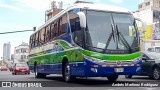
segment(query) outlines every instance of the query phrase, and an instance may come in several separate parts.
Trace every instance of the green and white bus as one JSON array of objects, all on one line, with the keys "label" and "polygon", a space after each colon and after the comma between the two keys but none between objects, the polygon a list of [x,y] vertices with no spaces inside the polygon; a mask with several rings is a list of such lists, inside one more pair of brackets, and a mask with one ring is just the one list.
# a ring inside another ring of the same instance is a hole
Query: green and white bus
[{"label": "green and white bus", "polygon": [[119,7],[108,5],[102,5],[90,3],[80,2],[74,4],[67,9],[63,10],[48,21],[42,26],[34,33],[30,37],[30,47],[29,62],[30,70],[34,72],[36,78],[40,78],[45,77],[50,74],[61,74],[66,82],[70,82],[78,77],[107,77],[109,81],[114,81],[118,79],[118,75],[128,75],[137,74],[141,73],[141,63],[142,65],[140,47],[139,41],[140,42],[139,36],[138,29],[136,25],[136,20],[133,16],[131,12],[126,9]]}]

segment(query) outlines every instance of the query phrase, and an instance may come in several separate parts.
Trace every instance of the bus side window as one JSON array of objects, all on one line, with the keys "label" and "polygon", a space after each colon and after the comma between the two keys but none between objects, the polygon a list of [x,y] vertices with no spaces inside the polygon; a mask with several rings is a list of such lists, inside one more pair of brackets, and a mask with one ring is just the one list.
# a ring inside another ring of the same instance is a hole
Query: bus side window
[{"label": "bus side window", "polygon": [[33,46],[33,34],[30,38],[30,44],[29,45],[31,49]]},{"label": "bus side window", "polygon": [[32,43],[32,47],[35,47],[35,34],[34,34],[32,39],[33,39]]},{"label": "bus side window", "polygon": [[58,37],[60,34],[60,25],[61,19],[58,19],[57,24],[57,31],[56,32]]},{"label": "bus side window", "polygon": [[38,31],[38,35],[37,42],[38,42],[37,44],[39,47],[40,43],[40,31]]},{"label": "bus side window", "polygon": [[39,35],[38,31],[36,34],[35,32],[35,47],[38,46],[38,33]]},{"label": "bus side window", "polygon": [[37,40],[37,46],[39,46],[39,42],[40,32],[39,30],[37,34],[38,35]]},{"label": "bus side window", "polygon": [[51,25],[47,26],[46,31],[46,41],[45,39],[46,42],[50,41],[51,36],[50,31],[50,26]]},{"label": "bus side window", "polygon": [[43,44],[45,40],[44,41],[45,37],[45,28],[43,28],[40,32],[40,36],[39,40],[41,41],[39,41],[40,43],[41,46]]},{"label": "bus side window", "polygon": [[51,39],[55,38],[54,37],[54,23],[52,21],[51,26]]},{"label": "bus side window", "polygon": [[66,28],[67,24],[66,26],[67,22],[67,19],[66,14],[62,16],[59,20],[59,30],[58,35],[61,35],[67,32],[67,26]]},{"label": "bus side window", "polygon": [[74,42],[79,45],[82,46],[82,45],[83,40],[82,42],[83,38],[82,36],[84,35],[82,35],[83,33],[80,27],[80,23],[78,15],[71,12],[69,14],[70,25],[73,39]]},{"label": "bus side window", "polygon": [[59,28],[58,32],[59,30],[58,35],[60,35],[62,34],[62,28],[63,30],[62,25],[62,18],[60,18],[59,21]]},{"label": "bus side window", "polygon": [[67,31],[67,15],[65,15],[67,14],[63,15],[62,20],[62,34],[66,33]]},{"label": "bus side window", "polygon": [[55,38],[58,34],[58,29],[57,25],[58,27],[58,22],[55,22],[54,27],[54,32],[53,30],[54,36]]}]

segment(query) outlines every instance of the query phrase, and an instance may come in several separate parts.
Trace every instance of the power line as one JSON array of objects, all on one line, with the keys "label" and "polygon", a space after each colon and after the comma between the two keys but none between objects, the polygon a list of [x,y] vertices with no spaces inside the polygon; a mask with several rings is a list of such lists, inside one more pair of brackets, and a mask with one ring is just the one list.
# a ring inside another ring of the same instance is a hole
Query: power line
[{"label": "power line", "polygon": [[31,31],[35,31],[36,29],[36,27],[33,27],[33,30],[28,30],[18,31],[6,32],[0,33],[1,34],[8,34],[13,33],[24,32]]}]

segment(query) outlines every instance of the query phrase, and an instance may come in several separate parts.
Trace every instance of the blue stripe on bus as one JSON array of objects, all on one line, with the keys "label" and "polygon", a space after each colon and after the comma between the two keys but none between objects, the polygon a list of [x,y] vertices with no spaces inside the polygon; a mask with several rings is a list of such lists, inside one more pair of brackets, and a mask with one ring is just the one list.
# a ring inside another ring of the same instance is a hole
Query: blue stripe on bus
[{"label": "blue stripe on bus", "polygon": [[[98,65],[96,64],[91,62],[85,59],[84,62],[70,62],[71,75],[76,76],[87,76],[85,77],[94,76],[101,76],[103,77],[109,75],[113,75],[117,74],[119,75],[132,74],[130,75],[135,74],[133,75],[137,74],[140,74],[142,69],[140,66],[134,66],[120,67],[117,68],[124,68],[124,72],[122,72],[116,73],[114,70],[115,67],[90,67],[92,65]],[[54,74],[62,74],[62,64],[60,63],[53,63],[55,64],[38,65],[38,71],[39,73]],[[29,69],[33,69],[33,65],[29,67],[31,68]],[[92,71],[94,70],[95,68],[97,72]],[[138,64],[142,63],[140,62],[138,63],[136,64]]]}]

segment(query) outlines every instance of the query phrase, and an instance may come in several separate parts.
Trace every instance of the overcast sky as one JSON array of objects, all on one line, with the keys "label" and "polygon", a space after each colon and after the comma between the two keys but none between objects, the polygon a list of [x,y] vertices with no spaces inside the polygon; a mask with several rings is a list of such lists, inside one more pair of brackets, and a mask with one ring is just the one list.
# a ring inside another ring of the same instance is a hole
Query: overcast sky
[{"label": "overcast sky", "polygon": [[[53,0],[0,0],[0,33],[4,32],[22,30],[29,30],[33,28],[35,25],[37,28],[39,27],[45,23],[45,10],[49,9],[50,7],[50,2]],[[27,43],[29,42],[29,39],[30,35],[34,32],[22,32],[24,33],[8,34],[0,35],[0,57],[4,56],[3,55],[3,44],[9,42],[11,43],[11,53],[14,53],[14,47],[15,47],[21,44],[22,42],[23,41]],[[85,0],[87,1],[91,1],[95,3],[107,4],[119,6],[126,8],[132,11],[133,11],[137,10],[139,2],[140,3],[144,1],[142,0]],[[63,1],[64,3],[63,9],[74,3],[77,0],[54,0],[57,1]]]}]

